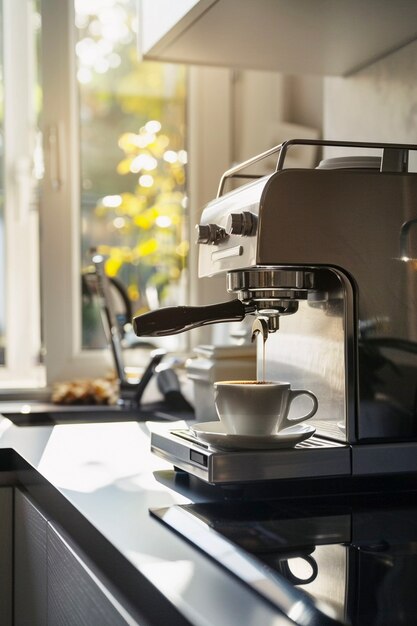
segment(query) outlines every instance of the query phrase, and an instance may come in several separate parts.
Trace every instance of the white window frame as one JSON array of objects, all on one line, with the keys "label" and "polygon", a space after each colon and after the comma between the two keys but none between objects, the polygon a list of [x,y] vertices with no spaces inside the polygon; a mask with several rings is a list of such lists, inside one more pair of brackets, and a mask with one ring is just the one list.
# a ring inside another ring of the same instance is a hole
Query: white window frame
[{"label": "white window frame", "polygon": [[33,170],[33,156],[36,138],[36,125],[33,88],[35,72],[33,53],[34,44],[33,14],[30,1],[18,2],[14,0],[3,0],[3,9],[4,115],[4,184],[5,288],[5,333],[6,365],[0,369],[0,386],[11,388],[26,386],[39,387],[44,384],[44,370],[39,366],[40,348],[39,265],[38,233],[39,227]]},{"label": "white window frame", "polygon": [[44,341],[46,347],[45,364],[48,384],[76,377],[87,377],[99,375],[111,366],[109,351],[83,351],[81,347],[80,238],[80,171],[78,105],[78,93],[76,81],[74,9],[72,0],[42,0],[42,57],[43,87],[43,123],[45,166],[41,208],[41,264],[42,314]]}]

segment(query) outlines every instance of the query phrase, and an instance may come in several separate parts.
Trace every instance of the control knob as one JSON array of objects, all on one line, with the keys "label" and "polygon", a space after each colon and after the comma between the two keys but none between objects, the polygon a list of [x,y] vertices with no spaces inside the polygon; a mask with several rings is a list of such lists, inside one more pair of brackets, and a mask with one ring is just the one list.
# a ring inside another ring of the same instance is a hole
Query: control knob
[{"label": "control knob", "polygon": [[253,236],[256,234],[258,217],[255,214],[249,211],[245,211],[238,213],[231,213],[228,217],[226,228],[226,233],[243,236]]},{"label": "control knob", "polygon": [[217,244],[223,241],[228,238],[228,234],[226,233],[225,229],[221,227],[216,224],[199,224],[196,226],[197,232],[197,243],[202,244]]}]

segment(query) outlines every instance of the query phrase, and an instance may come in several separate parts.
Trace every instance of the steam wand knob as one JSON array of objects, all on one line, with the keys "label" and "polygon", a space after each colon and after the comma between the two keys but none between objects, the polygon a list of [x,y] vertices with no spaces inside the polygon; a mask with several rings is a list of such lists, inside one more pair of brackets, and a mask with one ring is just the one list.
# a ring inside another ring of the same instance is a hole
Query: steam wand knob
[{"label": "steam wand knob", "polygon": [[224,229],[216,224],[200,224],[196,226],[197,232],[197,243],[202,244],[217,244],[227,239],[228,235]]}]

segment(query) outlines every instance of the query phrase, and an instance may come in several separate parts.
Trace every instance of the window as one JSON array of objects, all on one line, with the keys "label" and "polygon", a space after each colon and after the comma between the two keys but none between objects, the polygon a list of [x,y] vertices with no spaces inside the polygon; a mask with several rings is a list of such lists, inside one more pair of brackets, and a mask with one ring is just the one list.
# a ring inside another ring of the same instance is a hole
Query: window
[{"label": "window", "polygon": [[[90,376],[103,371],[103,359],[110,365],[108,350],[90,350],[104,346],[99,315],[91,309],[89,298],[82,298],[81,275],[90,262],[92,246],[107,256],[107,272],[125,283],[135,311],[184,299],[184,274],[187,257],[185,178],[185,71],[183,67],[137,61],[136,0],[81,1],[65,0],[2,0],[2,34],[1,82],[4,105],[1,110],[1,149],[0,254],[3,258],[0,275],[0,374],[6,385],[43,385],[45,363],[48,382],[77,375]],[[43,99],[37,72],[38,66],[42,68]],[[37,184],[43,175],[43,155],[46,171],[39,192]],[[41,121],[43,137],[37,127]],[[41,343],[40,328],[44,329]]]},{"label": "window", "polygon": [[[0,258],[5,259],[0,268],[0,385],[37,387],[58,380],[99,375],[112,366],[111,356],[98,332],[99,322],[88,298],[83,298],[81,276],[90,263],[90,248],[97,247],[106,255],[108,272],[125,283],[136,311],[164,305],[213,301],[225,298],[223,277],[220,297],[196,282],[196,246],[188,250],[189,233],[194,231],[198,209],[215,194],[220,174],[230,165],[230,71],[196,67],[186,72],[183,66],[137,61],[135,34],[136,0],[0,0],[3,40],[0,56],[0,90],[4,107],[0,111],[0,176],[2,192],[0,206]],[[186,170],[194,206],[187,208],[184,179]],[[188,257],[193,265],[188,291]],[[186,163],[189,152],[193,153],[193,169]],[[186,146],[185,127],[194,129],[188,133]]]},{"label": "window", "polygon": [[[45,157],[47,175],[44,182],[43,213],[45,240],[51,247],[42,266],[42,276],[45,293],[44,318],[48,379],[62,379],[75,374],[90,376],[103,369],[103,358],[108,358],[107,350],[102,354],[81,347],[100,347],[102,343],[96,332],[101,323],[91,323],[89,299],[82,299],[79,286],[81,274],[90,261],[90,247],[96,247],[108,257],[107,268],[110,274],[124,281],[136,311],[184,299],[182,270],[185,266],[187,247],[185,212],[185,72],[183,67],[138,62],[135,30],[136,4],[134,0],[116,0],[76,2],[74,7],[72,0],[42,0],[44,43],[43,49]],[[50,264],[51,248],[56,250],[56,257],[67,261]],[[62,336],[56,324],[57,315],[62,325]]]}]

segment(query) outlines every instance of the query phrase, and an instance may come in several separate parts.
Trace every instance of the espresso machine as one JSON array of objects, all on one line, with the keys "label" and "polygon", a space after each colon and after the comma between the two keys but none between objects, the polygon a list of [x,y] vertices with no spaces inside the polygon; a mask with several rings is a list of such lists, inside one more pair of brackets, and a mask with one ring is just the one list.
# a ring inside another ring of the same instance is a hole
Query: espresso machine
[{"label": "espresso machine", "polygon": [[[318,398],[319,408],[311,423],[315,429],[314,435],[290,448],[259,450],[230,450],[204,443],[186,428],[152,433],[151,449],[180,469],[207,482],[218,485],[308,477],[377,476],[417,472],[417,174],[409,171],[409,156],[417,149],[416,145],[300,140],[291,140],[224,172],[216,198],[205,207],[198,227],[199,277],[225,274],[225,287],[233,299],[203,307],[169,307],[134,318],[134,329],[138,336],[161,336],[212,323],[243,320],[248,314],[261,321],[268,337],[257,338],[257,376],[265,364],[265,379],[287,381],[295,388],[310,389]],[[288,150],[314,144],[329,151],[340,147],[347,156],[325,159],[314,169],[285,167]],[[250,173],[250,168],[277,154],[276,170],[267,176]],[[226,192],[226,187],[242,177],[251,181]]]}]

